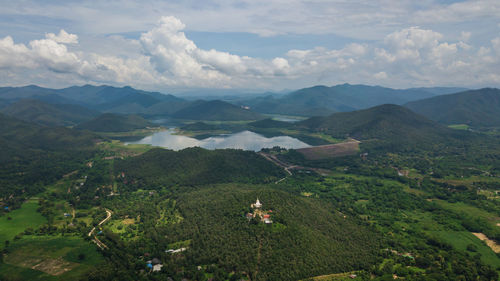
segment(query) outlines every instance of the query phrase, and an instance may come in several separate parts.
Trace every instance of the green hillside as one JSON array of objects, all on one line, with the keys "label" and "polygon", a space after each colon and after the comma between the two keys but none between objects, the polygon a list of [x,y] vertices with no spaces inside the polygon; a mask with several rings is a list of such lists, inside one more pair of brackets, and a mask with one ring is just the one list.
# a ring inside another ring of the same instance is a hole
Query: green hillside
[{"label": "green hillside", "polygon": [[193,123],[185,125],[180,128],[181,130],[194,131],[205,131],[216,130],[218,127],[214,125],[208,124],[204,122],[197,122]]},{"label": "green hillside", "polygon": [[42,190],[41,184],[46,184],[73,170],[94,153],[95,149],[94,145],[100,138],[93,134],[60,127],[54,128],[46,127],[26,122],[0,114],[0,144],[1,148],[0,153],[0,194],[5,199],[11,195],[15,195],[14,200],[20,195],[30,195]]},{"label": "green hillside", "polygon": [[252,127],[259,128],[289,128],[294,127],[294,123],[279,121],[268,118],[266,119],[260,120],[253,122],[249,123],[248,125]]},{"label": "green hillside", "polygon": [[132,181],[136,182],[138,187],[159,188],[163,186],[167,187],[179,184],[189,185],[232,182],[258,182],[256,183],[269,182],[279,179],[284,174],[283,170],[254,152],[228,149],[222,150],[207,150],[200,148],[190,148],[179,151],[174,151],[157,148],[149,151],[137,157],[116,162],[115,173],[125,172],[127,176],[127,181]]},{"label": "green hillside", "polygon": [[[169,238],[173,241],[192,239],[191,247],[186,255],[194,264],[209,264],[214,263],[223,268],[230,268],[238,272],[248,272],[253,280],[296,280],[318,275],[355,270],[369,267],[369,264],[374,262],[380,246],[377,234],[353,220],[345,220],[342,215],[334,210],[333,206],[317,200],[298,197],[266,187],[256,187],[229,185],[225,185],[199,189],[192,192],[180,194],[177,200],[177,206],[184,219],[180,224],[175,224],[168,228]],[[262,200],[264,210],[272,210],[273,225],[267,225],[247,220],[244,215],[251,211],[250,204],[256,201],[256,197]]]},{"label": "green hillside", "polygon": [[97,111],[88,109],[79,105],[65,104],[49,104],[38,100],[30,99],[23,99],[2,109],[1,112],[10,116],[26,121],[48,126],[72,126],[91,119],[99,114]]},{"label": "green hillside", "polygon": [[218,100],[211,101],[198,101],[174,113],[172,116],[179,119],[201,120],[222,121],[241,121],[262,119],[262,115],[240,107]]},{"label": "green hillside", "polygon": [[326,117],[314,117],[297,123],[297,126],[318,132],[325,133],[337,138],[345,138],[350,137],[368,143],[376,143],[380,145],[392,147],[394,149],[425,147],[429,148],[435,144],[454,139],[467,138],[468,135],[463,132],[455,131],[439,124],[413,112],[406,108],[396,105],[382,105],[367,109],[351,112],[336,113]]},{"label": "green hillside", "polygon": [[496,127],[500,126],[500,89],[484,88],[485,89],[467,91],[459,93],[440,96],[408,103],[404,105],[413,111],[423,115],[428,118],[447,125],[456,124],[466,124],[473,127]]},{"label": "green hillside", "polygon": [[76,127],[77,129],[88,130],[96,132],[123,132],[136,130],[145,128],[152,125],[150,122],[139,116],[135,115],[123,115],[108,113],[99,116],[91,120],[84,122],[80,124]]}]

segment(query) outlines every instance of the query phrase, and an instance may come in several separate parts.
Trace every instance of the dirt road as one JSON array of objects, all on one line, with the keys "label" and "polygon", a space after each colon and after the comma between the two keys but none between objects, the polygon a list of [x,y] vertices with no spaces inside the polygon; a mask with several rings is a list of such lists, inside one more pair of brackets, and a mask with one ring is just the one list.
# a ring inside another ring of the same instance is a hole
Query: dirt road
[{"label": "dirt road", "polygon": [[[106,213],[107,213],[107,217],[100,222],[99,222],[98,226],[100,226],[111,218],[112,214],[112,211],[108,209],[105,209]],[[105,249],[109,248],[101,241],[95,236],[94,237],[93,241],[102,249],[107,248]],[[89,238],[90,237],[94,234],[96,227],[93,227],[91,231],[88,234]]]}]

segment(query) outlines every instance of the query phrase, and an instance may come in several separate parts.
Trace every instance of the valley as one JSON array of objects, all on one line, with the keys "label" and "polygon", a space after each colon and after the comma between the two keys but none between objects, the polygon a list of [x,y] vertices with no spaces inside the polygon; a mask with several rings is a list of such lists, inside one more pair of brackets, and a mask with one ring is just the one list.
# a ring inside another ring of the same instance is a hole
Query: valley
[{"label": "valley", "polygon": [[[169,117],[159,125],[157,116],[108,113],[98,114],[78,124],[60,121],[52,125],[27,118],[20,120],[0,114],[4,130],[0,138],[8,153],[2,153],[0,239],[3,256],[0,266],[0,277],[6,280],[142,280],[317,280],[383,280],[398,278],[409,280],[497,280],[500,266],[495,244],[500,240],[500,147],[497,135],[439,124],[400,105],[379,105],[366,109],[304,119],[290,116],[281,122],[276,116],[255,115],[249,120],[227,120],[219,115],[206,119]],[[197,102],[196,117],[211,113],[202,109]],[[252,206],[257,198],[262,205],[258,211]],[[218,109],[221,103],[212,103]]]}]

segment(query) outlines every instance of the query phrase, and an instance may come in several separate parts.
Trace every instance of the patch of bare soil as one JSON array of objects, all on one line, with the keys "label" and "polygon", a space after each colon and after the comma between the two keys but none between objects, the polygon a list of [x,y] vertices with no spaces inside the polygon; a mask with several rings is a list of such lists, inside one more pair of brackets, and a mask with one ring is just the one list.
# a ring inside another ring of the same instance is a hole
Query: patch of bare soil
[{"label": "patch of bare soil", "polygon": [[486,242],[487,245],[496,253],[500,253],[500,245],[499,245],[494,241],[488,238],[485,234],[481,233],[471,233],[481,240]]},{"label": "patch of bare soil", "polygon": [[309,160],[314,160],[330,158],[351,155],[358,153],[359,149],[359,141],[351,140],[346,142],[328,145],[317,146],[299,149],[296,150],[305,156],[305,158]]}]

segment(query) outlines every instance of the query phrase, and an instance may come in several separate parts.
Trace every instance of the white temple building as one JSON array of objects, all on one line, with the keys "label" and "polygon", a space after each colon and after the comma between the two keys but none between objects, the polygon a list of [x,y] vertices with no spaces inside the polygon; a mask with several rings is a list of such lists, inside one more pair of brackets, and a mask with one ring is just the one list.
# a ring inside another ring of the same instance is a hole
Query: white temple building
[{"label": "white temple building", "polygon": [[254,208],[261,208],[262,206],[262,205],[258,198],[257,198],[256,202],[253,204],[251,204],[251,207]]}]

